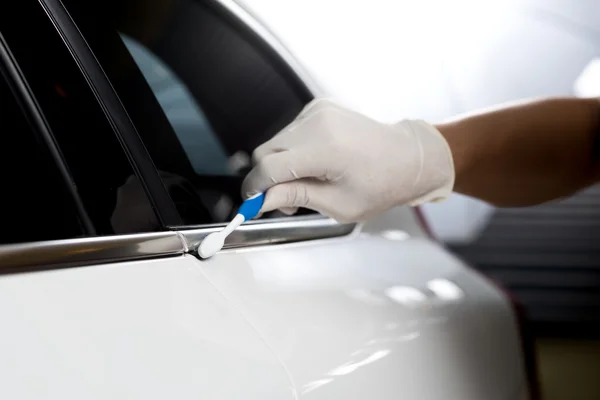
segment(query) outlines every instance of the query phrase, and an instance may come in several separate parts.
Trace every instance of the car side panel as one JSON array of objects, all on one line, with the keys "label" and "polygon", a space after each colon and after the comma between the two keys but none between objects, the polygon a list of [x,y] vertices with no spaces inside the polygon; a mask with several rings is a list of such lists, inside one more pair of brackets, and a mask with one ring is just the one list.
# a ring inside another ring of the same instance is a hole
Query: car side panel
[{"label": "car side panel", "polygon": [[516,320],[508,301],[500,292],[435,243],[425,239],[412,239],[397,233],[384,236],[373,234],[363,234],[348,238],[261,248],[225,251],[206,261],[197,261],[197,265],[243,313],[261,333],[283,361],[291,375],[300,398],[323,399],[355,399],[482,400],[522,399],[527,390]]},{"label": "car side panel", "polygon": [[284,369],[260,336],[212,285],[205,277],[192,256],[181,256],[173,258],[0,276],[0,399],[61,399],[66,400],[103,399],[290,399],[294,397],[291,383]]}]

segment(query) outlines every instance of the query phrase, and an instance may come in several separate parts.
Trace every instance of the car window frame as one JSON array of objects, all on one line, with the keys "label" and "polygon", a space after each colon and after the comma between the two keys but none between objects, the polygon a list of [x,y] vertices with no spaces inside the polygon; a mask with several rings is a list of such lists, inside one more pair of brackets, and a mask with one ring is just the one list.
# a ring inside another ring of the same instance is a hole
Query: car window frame
[{"label": "car window frame", "polygon": [[[172,203],[159,175],[118,98],[84,38],[60,0],[41,0],[37,2],[30,2],[31,6],[41,6],[64,42],[104,111],[113,124],[115,134],[119,135],[131,161],[137,168],[136,173],[145,184],[149,198],[153,201],[166,231],[162,232],[80,238],[9,245],[0,245],[0,274],[80,266],[181,255],[194,252],[197,242],[210,233],[221,229],[223,223],[189,227],[177,225],[178,215]],[[225,248],[233,248],[282,243],[286,243],[346,236],[357,231],[358,224],[339,224],[328,218],[318,215],[251,221],[232,235]]]}]

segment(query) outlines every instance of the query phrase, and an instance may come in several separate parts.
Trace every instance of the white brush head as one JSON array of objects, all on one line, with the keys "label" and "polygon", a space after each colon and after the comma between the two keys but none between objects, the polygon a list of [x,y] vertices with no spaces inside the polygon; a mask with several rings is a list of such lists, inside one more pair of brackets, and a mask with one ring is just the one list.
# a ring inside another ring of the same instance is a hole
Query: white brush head
[{"label": "white brush head", "polygon": [[237,214],[234,218],[222,231],[209,234],[199,245],[197,251],[199,256],[204,259],[211,257],[223,248],[225,239],[246,220],[242,214]]},{"label": "white brush head", "polygon": [[198,255],[203,259],[211,257],[224,247],[225,234],[223,236],[222,232],[210,233],[207,237],[206,236],[198,247]]}]

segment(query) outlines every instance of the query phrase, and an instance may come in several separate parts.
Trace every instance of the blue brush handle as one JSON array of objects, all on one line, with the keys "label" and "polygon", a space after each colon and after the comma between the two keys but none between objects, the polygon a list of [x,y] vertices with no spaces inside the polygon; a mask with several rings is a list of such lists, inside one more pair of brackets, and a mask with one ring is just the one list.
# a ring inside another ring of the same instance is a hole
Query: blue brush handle
[{"label": "blue brush handle", "polygon": [[248,221],[256,217],[260,211],[263,205],[265,196],[264,197],[264,193],[260,193],[256,195],[249,198],[243,202],[238,211],[238,213],[244,216],[245,221]]}]

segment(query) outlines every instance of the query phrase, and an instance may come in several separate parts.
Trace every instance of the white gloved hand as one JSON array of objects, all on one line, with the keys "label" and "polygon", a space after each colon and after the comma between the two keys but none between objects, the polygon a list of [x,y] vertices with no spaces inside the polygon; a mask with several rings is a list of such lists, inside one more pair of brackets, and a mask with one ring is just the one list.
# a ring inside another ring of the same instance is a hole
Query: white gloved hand
[{"label": "white gloved hand", "polygon": [[253,155],[255,166],[246,178],[242,186],[242,192],[245,197],[267,190],[262,212],[279,209],[291,215],[299,207],[305,207],[319,212],[340,222],[356,222],[365,220],[398,205],[417,205],[426,202],[443,200],[451,194],[454,182],[454,170],[451,152],[446,141],[436,128],[422,121],[405,120],[393,125],[380,123],[358,113],[347,109],[327,99],[320,99],[310,102],[294,121],[272,139],[256,149]]}]

